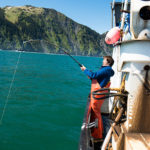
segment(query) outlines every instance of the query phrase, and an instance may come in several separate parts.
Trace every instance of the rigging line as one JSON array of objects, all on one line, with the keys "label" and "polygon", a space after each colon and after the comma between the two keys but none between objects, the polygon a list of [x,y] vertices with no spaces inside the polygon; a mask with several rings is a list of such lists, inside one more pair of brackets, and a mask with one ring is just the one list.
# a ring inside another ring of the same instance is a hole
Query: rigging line
[{"label": "rigging line", "polygon": [[20,59],[21,55],[22,52],[20,52],[18,56],[18,58],[14,72],[12,78],[11,82],[8,93],[4,106],[0,120],[0,125],[2,125],[2,121],[5,113],[8,102],[8,101],[11,91],[13,85],[13,81],[14,83],[16,73]]}]

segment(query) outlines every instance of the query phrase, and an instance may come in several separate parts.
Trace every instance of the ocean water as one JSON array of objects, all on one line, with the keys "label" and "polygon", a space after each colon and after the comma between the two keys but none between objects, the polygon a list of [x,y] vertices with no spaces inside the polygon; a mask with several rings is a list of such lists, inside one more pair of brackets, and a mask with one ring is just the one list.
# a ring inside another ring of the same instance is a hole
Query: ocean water
[{"label": "ocean water", "polygon": [[[0,53],[0,120],[2,121],[0,125],[0,150],[77,150],[80,137],[80,131],[83,119],[87,99],[90,89],[90,81],[84,74],[79,67],[69,56],[63,55],[59,55],[30,53],[9,51],[5,51],[1,50]],[[87,57],[73,56],[81,63],[91,70],[97,70],[102,63],[102,59],[94,57]],[[19,55],[20,57],[13,84],[9,94],[9,90]],[[8,93],[9,95],[7,100]]]}]

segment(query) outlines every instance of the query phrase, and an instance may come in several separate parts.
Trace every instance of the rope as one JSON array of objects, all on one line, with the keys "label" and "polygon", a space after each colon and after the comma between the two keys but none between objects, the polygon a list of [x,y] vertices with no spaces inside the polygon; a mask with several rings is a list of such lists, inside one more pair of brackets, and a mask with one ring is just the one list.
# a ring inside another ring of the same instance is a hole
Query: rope
[{"label": "rope", "polygon": [[5,113],[6,112],[6,108],[8,103],[8,100],[10,96],[11,90],[13,85],[13,81],[14,83],[16,73],[20,59],[21,55],[22,52],[20,52],[18,56],[18,58],[14,72],[12,78],[11,82],[8,93],[4,106],[0,120],[0,125],[2,125],[2,121]]}]

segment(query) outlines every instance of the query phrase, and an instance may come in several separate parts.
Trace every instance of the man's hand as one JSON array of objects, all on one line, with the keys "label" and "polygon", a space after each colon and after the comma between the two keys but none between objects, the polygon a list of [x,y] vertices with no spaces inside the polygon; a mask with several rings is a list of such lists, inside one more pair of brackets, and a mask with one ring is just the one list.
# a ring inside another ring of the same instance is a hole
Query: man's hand
[{"label": "man's hand", "polygon": [[82,67],[80,67],[83,72],[86,68],[83,64]]}]

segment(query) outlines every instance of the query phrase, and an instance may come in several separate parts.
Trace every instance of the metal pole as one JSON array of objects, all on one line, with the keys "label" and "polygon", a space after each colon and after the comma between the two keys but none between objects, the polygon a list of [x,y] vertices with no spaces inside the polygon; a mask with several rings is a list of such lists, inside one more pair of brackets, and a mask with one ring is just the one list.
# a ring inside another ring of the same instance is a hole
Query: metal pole
[{"label": "metal pole", "polygon": [[113,2],[111,6],[112,10],[112,27],[113,29],[113,25],[114,21],[113,23],[114,17],[114,10],[115,4],[115,0],[113,0]]},{"label": "metal pole", "polygon": [[[124,12],[123,13],[121,24],[121,28],[119,29],[123,30],[124,26],[125,18],[126,13]],[[126,11],[128,8],[128,0],[125,0],[124,9]]]}]

